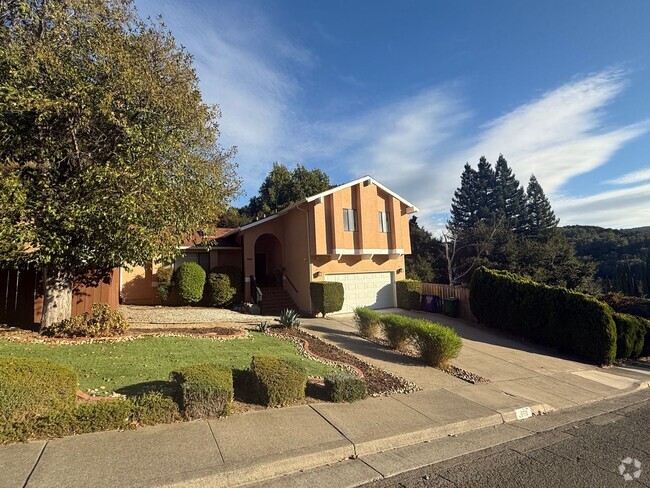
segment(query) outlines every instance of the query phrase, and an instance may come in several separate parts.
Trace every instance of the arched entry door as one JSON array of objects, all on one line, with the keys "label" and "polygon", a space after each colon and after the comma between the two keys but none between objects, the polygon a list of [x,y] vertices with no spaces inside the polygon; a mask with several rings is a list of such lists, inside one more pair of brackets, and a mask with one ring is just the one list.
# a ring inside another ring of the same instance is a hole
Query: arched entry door
[{"label": "arched entry door", "polygon": [[259,236],[256,241],[254,250],[255,254],[255,278],[258,284],[265,286],[282,286],[282,274],[283,270],[282,263],[282,249],[281,244],[276,236],[267,233]]}]

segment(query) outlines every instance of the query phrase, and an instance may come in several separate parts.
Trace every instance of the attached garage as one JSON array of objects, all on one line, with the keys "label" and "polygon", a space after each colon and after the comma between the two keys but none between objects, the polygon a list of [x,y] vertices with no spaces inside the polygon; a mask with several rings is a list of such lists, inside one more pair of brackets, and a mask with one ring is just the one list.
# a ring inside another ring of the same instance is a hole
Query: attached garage
[{"label": "attached garage", "polygon": [[395,297],[394,272],[368,272],[366,273],[357,273],[325,274],[325,281],[331,281],[342,282],[344,289],[344,303],[340,313],[352,312],[354,308],[364,306],[376,309],[395,307]]}]

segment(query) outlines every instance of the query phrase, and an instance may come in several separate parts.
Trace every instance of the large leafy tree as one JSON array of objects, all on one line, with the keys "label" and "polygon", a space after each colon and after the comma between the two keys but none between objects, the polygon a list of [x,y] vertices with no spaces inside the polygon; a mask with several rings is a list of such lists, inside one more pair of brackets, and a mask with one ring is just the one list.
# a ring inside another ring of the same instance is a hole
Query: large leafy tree
[{"label": "large leafy tree", "polygon": [[252,197],[248,205],[242,211],[252,217],[259,217],[280,211],[291,204],[304,198],[327,190],[332,187],[329,177],[326,173],[319,169],[308,170],[303,165],[298,165],[291,171],[283,164],[276,162],[260,187],[258,195]]},{"label": "large leafy tree", "polygon": [[442,257],[443,253],[443,245],[441,241],[433,236],[429,231],[419,225],[416,216],[412,216],[409,221],[410,234],[411,240],[411,254],[405,256],[407,278],[419,280],[423,282],[435,283],[446,279],[446,270],[444,261]]},{"label": "large leafy tree", "polygon": [[190,55],[178,46],[163,24],[140,20],[131,0],[11,0],[0,3],[0,214],[0,261],[12,267],[31,266],[43,270],[44,304],[42,327],[69,317],[74,277],[92,270],[104,270],[126,263],[141,264],[174,256],[178,245],[196,230],[209,230],[240,186],[231,161],[232,151],[224,151],[218,146],[217,108],[203,103]]}]

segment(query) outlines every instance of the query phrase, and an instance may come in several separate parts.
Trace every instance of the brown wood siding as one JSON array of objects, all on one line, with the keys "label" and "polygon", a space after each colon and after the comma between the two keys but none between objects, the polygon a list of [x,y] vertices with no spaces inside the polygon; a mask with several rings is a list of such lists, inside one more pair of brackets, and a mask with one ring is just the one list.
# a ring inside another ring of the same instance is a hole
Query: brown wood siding
[{"label": "brown wood siding", "polygon": [[[0,270],[0,323],[26,325],[37,324],[41,321],[43,300],[41,288],[42,281],[40,271],[29,270]],[[107,303],[112,308],[116,308],[119,304],[119,269],[115,268],[96,286],[87,286],[80,280],[76,281],[72,302],[72,316],[79,315],[84,312],[90,311],[94,303]]]},{"label": "brown wood siding", "polygon": [[459,317],[469,321],[477,322],[471,311],[469,301],[469,289],[462,287],[456,287],[444,284],[422,283],[421,288],[421,293],[424,295],[435,295],[443,298],[457,297],[460,301],[460,306]]}]

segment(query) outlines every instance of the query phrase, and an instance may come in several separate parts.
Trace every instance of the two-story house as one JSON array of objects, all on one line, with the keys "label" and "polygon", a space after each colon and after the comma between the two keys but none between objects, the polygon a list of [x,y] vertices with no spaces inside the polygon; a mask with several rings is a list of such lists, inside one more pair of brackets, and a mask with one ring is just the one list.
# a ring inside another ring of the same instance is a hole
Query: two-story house
[{"label": "two-story house", "polygon": [[[350,312],[355,307],[388,308],[396,305],[395,282],[405,278],[405,266],[404,255],[410,253],[409,215],[417,211],[416,207],[369,176],[366,176],[294,203],[280,212],[236,229],[220,230],[220,236],[215,247],[208,251],[200,246],[188,246],[180,261],[193,260],[205,267],[206,271],[217,265],[240,266],[244,276],[244,296],[246,301],[255,301],[257,286],[262,292],[262,312],[273,313],[293,302],[298,309],[308,312],[312,310],[310,295],[310,282],[323,280],[340,282],[344,285],[345,300],[342,312]],[[154,299],[155,269],[137,269],[122,275],[122,298],[125,303],[148,303]]]}]

